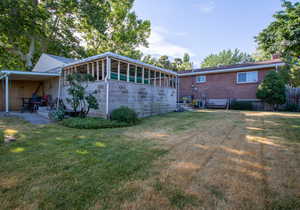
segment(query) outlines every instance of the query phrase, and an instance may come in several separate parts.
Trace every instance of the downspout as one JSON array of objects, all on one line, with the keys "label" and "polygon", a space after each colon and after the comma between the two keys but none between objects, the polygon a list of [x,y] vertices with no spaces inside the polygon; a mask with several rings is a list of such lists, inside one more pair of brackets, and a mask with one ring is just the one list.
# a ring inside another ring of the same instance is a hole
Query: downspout
[{"label": "downspout", "polygon": [[109,82],[110,76],[111,64],[110,60],[112,60],[108,57],[106,57],[106,73],[107,73],[105,78],[106,90],[106,117],[108,120],[109,116]]}]

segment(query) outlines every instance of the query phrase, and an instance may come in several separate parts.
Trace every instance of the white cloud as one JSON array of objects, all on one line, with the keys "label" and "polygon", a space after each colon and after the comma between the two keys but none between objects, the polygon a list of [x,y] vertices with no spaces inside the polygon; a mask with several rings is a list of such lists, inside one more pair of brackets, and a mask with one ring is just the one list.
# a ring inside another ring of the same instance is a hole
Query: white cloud
[{"label": "white cloud", "polygon": [[212,0],[208,0],[210,1],[206,1],[200,2],[195,4],[195,7],[199,8],[200,12],[207,14],[208,14],[214,11],[214,10],[216,6],[214,1]]},{"label": "white cloud", "polygon": [[163,55],[167,55],[173,58],[178,57],[183,57],[184,53],[188,53],[191,55],[189,56],[194,56],[194,53],[189,49],[179,45],[169,42],[166,37],[170,34],[165,28],[157,27],[156,27],[152,29],[151,35],[148,40],[149,44],[149,48],[141,47],[140,50],[145,54],[149,54],[157,57]]},{"label": "white cloud", "polygon": [[188,33],[186,32],[176,32],[173,34],[177,35],[175,36],[184,37],[188,35]]}]

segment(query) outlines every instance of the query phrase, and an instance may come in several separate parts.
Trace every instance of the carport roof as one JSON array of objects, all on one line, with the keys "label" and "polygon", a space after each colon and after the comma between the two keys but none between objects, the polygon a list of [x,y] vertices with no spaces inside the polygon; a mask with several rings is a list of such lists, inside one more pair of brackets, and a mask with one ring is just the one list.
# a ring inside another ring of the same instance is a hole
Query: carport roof
[{"label": "carport roof", "polygon": [[0,78],[1,80],[1,76],[9,76],[9,79],[14,80],[46,80],[50,78],[59,77],[60,75],[59,73],[55,73],[37,72],[28,72],[24,71],[8,70],[4,70],[0,71]]}]

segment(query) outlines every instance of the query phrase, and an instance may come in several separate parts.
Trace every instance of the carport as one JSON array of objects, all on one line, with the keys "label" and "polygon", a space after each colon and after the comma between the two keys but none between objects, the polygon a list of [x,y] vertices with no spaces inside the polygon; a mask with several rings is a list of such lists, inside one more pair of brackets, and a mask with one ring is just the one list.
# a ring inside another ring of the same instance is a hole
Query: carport
[{"label": "carport", "polygon": [[[12,109],[17,110],[20,105],[22,97],[31,97],[32,92],[39,91],[41,84],[43,87],[43,93],[52,93],[55,97],[60,98],[60,82],[59,78],[60,74],[58,73],[31,72],[19,71],[8,70],[4,70],[0,72],[0,82],[1,80],[0,93],[1,99],[0,104],[0,108],[3,111],[8,112]],[[48,87],[44,87],[46,85]]]}]

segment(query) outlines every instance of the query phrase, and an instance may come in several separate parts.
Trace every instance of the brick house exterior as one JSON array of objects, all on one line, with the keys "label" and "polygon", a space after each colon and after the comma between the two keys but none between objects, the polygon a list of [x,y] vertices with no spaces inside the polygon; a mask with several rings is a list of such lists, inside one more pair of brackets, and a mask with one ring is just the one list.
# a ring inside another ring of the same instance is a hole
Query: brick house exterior
[{"label": "brick house exterior", "polygon": [[[206,99],[229,99],[246,100],[253,101],[257,100],[256,97],[256,91],[258,86],[263,80],[268,72],[274,70],[278,69],[279,66],[283,66],[284,64],[281,60],[277,59],[273,59],[275,60],[268,61],[244,64],[235,65],[229,66],[224,66],[213,68],[198,69],[194,70],[186,71],[179,72],[179,101],[182,97],[186,97],[197,100]],[[255,72],[249,74],[254,74],[253,81],[249,82],[238,82],[238,74],[246,72]],[[201,75],[203,82],[198,80]]]}]

